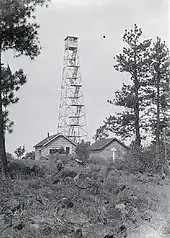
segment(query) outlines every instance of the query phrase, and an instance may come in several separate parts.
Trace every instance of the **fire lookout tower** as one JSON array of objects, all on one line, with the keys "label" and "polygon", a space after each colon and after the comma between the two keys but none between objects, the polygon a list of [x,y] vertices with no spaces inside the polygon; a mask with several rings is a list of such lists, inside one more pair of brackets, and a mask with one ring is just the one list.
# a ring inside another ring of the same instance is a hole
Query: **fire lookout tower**
[{"label": "fire lookout tower", "polygon": [[60,99],[59,111],[58,124],[58,133],[63,133],[63,134],[77,143],[81,142],[81,140],[87,140],[86,123],[85,107],[84,104],[82,86],[82,80],[80,71],[80,67],[78,49],[78,37],[69,36],[65,38],[64,61],[62,76],[61,92]]}]

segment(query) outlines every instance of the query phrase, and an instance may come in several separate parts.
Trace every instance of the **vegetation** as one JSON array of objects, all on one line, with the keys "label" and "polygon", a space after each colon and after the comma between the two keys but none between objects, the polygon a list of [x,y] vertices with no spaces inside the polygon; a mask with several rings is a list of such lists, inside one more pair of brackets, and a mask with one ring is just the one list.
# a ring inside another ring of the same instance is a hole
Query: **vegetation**
[{"label": "vegetation", "polygon": [[35,160],[35,152],[33,151],[29,152],[27,152],[23,159],[28,160],[28,159],[31,160]]},{"label": "vegetation", "polygon": [[[62,147],[58,150],[51,150],[51,155],[39,161],[35,160],[35,152],[25,153],[25,146],[19,146],[14,152],[20,160],[15,160],[11,154],[5,152],[5,130],[12,132],[13,123],[9,118],[9,105],[17,103],[19,99],[15,93],[26,83],[26,76],[21,68],[13,73],[9,66],[3,66],[2,55],[6,50],[14,50],[16,57],[23,55],[27,56],[32,60],[40,54],[41,48],[38,36],[39,25],[35,21],[36,17],[35,12],[37,7],[47,5],[49,0],[27,0],[23,1],[13,0],[1,0],[0,5],[0,156],[4,175],[9,176],[7,180],[1,175],[0,186],[0,237],[7,238],[53,237],[57,238],[123,238],[140,229],[140,225],[147,225],[156,231],[159,223],[162,234],[170,235],[169,223],[154,221],[155,217],[162,215],[164,220],[170,219],[170,215],[167,211],[169,207],[170,175],[167,159],[170,155],[170,149],[164,139],[170,139],[170,129],[168,124],[169,116],[169,102],[168,98],[169,88],[169,50],[159,37],[155,43],[150,39],[142,41],[142,30],[135,25],[133,29],[124,33],[123,40],[127,46],[123,48],[123,53],[116,56],[115,70],[126,74],[131,79],[131,84],[123,84],[121,89],[117,91],[113,100],[107,100],[110,104],[122,107],[122,112],[105,119],[104,124],[96,131],[95,140],[99,140],[108,137],[109,132],[113,132],[124,139],[135,137],[134,143],[131,143],[131,149],[125,160],[110,161],[105,158],[89,157],[89,142],[83,141],[76,146],[76,156],[68,156]],[[142,147],[142,141],[151,134],[153,141],[148,147]],[[160,176],[163,167],[166,176]],[[138,237],[138,233],[133,237]]]},{"label": "vegetation", "polygon": [[26,150],[25,151],[25,146],[21,147],[23,146],[21,146],[17,148],[16,149],[14,152],[18,158],[18,159],[22,159],[21,158],[24,154]]},{"label": "vegetation", "polygon": [[129,31],[125,30],[125,33],[123,37],[123,41],[127,44],[127,48],[123,47],[123,53],[116,56],[116,61],[117,63],[114,67],[117,71],[126,72],[133,84],[129,85],[123,84],[122,89],[115,92],[115,98],[113,101],[109,100],[109,103],[119,106],[124,108],[123,112],[119,113],[115,116],[110,116],[105,123],[107,129],[112,131],[124,138],[132,138],[135,134],[135,139],[136,145],[140,147],[141,143],[141,129],[145,130],[146,126],[145,121],[140,118],[141,113],[143,113],[147,105],[145,89],[147,84],[146,81],[148,77],[149,63],[148,59],[149,55],[149,51],[151,43],[150,39],[145,40],[141,43],[142,30],[135,25],[134,29]]},{"label": "vegetation", "polygon": [[1,83],[2,97],[3,115],[4,131],[6,130],[10,133],[12,133],[12,127],[14,123],[13,121],[10,121],[8,116],[9,112],[7,108],[10,104],[14,104],[18,102],[19,100],[19,99],[15,94],[20,88],[22,86],[26,83],[26,77],[21,69],[17,71],[14,73],[12,73],[10,68],[8,64],[8,67],[2,67],[1,78]]},{"label": "vegetation", "polygon": [[151,79],[148,83],[151,89],[151,106],[149,109],[149,113],[151,117],[150,121],[151,127],[151,133],[155,136],[156,140],[156,145],[157,155],[158,159],[160,155],[160,149],[161,143],[160,138],[163,133],[169,128],[169,121],[170,117],[169,110],[170,105],[169,102],[169,92],[170,94],[169,85],[169,51],[167,46],[162,42],[160,38],[157,38],[157,41],[156,41],[151,49]]},{"label": "vegetation", "polygon": [[[9,80],[12,85],[9,87],[5,86],[5,88],[9,94],[8,100],[2,96],[4,92],[3,88],[3,84],[8,82],[3,79],[3,71],[7,71],[2,68],[2,55],[4,51],[10,50],[14,50],[16,56],[18,57],[22,55],[25,55],[33,59],[40,54],[41,47],[38,38],[38,31],[39,25],[35,21],[36,16],[35,11],[37,6],[47,4],[48,1],[44,0],[30,0],[26,1],[8,0],[3,0],[0,4],[0,58],[0,157],[2,161],[2,165],[4,174],[7,175],[7,161],[5,149],[5,138],[4,131],[5,121],[8,114],[3,112],[3,104],[5,101],[5,105],[14,102],[17,100],[14,96],[14,92],[18,89],[18,85],[25,83],[25,76],[22,70],[17,71],[11,76],[9,69],[7,70],[8,77],[13,78]],[[19,78],[19,83],[15,83],[17,82],[17,78]],[[11,124],[8,126],[11,127]]]},{"label": "vegetation", "polygon": [[[72,157],[64,155],[54,155],[48,160],[43,160],[39,161],[33,160],[14,160],[9,163],[9,172],[12,180],[1,181],[0,192],[0,200],[1,218],[0,229],[1,237],[5,238],[14,237],[22,237],[26,238],[31,237],[51,237],[62,238],[66,237],[71,238],[75,237],[92,238],[103,238],[109,237],[122,238],[137,230],[142,223],[156,230],[158,226],[154,221],[155,217],[162,212],[167,211],[167,206],[163,203],[163,199],[167,198],[167,190],[169,185],[158,176],[154,175],[152,177],[144,175],[135,171],[129,174],[129,168],[124,165],[118,167],[118,163],[112,164],[101,158],[91,158],[86,164],[82,165]],[[164,233],[168,234],[168,225],[159,223],[160,228]],[[62,167],[57,166],[62,163]]]},{"label": "vegetation", "polygon": [[108,132],[111,132],[122,138],[123,140],[128,138],[132,141],[135,137],[135,143],[137,147],[141,147],[141,141],[147,139],[150,137],[156,141],[156,155],[158,160],[161,159],[160,154],[161,138],[165,132],[168,139],[169,129],[169,96],[169,51],[164,42],[163,43],[159,37],[157,41],[152,43],[151,39],[141,41],[142,34],[142,30],[135,25],[134,28],[129,31],[126,30],[122,40],[125,42],[127,47],[123,49],[123,53],[117,55],[115,59],[117,63],[114,67],[116,70],[122,73],[126,73],[128,78],[131,80],[131,84],[127,84],[123,83],[121,90],[116,91],[114,100],[108,100],[109,103],[113,105],[118,106],[123,109],[122,112],[116,113],[115,115],[111,115],[104,121],[104,125],[97,129],[96,134],[97,139],[108,137]]},{"label": "vegetation", "polygon": [[90,146],[89,142],[84,142],[84,140],[82,140],[81,143],[78,144],[75,150],[76,154],[78,157],[80,159],[84,162],[88,160],[89,156],[89,146]]}]

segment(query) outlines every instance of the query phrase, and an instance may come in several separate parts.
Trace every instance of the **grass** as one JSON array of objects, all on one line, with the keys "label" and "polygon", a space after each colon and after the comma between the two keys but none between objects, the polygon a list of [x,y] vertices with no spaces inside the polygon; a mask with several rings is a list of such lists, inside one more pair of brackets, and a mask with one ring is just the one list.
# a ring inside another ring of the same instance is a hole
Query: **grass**
[{"label": "grass", "polygon": [[[14,178],[7,181],[0,180],[0,237],[5,238],[10,238],[18,237],[27,238],[42,237],[49,238],[53,237],[66,238],[80,237],[87,238],[104,238],[105,235],[112,234],[116,237],[123,237],[123,233],[116,234],[123,223],[129,235],[138,230],[141,223],[141,215],[148,210],[165,215],[165,213],[168,220],[168,210],[170,206],[168,198],[170,194],[169,185],[169,179],[163,180],[157,175],[151,177],[139,173],[133,174],[129,174],[127,170],[116,169],[114,165],[105,163],[101,159],[96,164],[96,158],[83,165],[76,162],[73,158],[64,156],[53,156],[53,158],[41,161],[18,161],[14,171],[12,173]],[[124,212],[116,209],[115,206],[122,203],[127,207]],[[58,171],[58,162],[62,163],[62,169]],[[30,172],[32,168],[36,168],[34,172]]]}]

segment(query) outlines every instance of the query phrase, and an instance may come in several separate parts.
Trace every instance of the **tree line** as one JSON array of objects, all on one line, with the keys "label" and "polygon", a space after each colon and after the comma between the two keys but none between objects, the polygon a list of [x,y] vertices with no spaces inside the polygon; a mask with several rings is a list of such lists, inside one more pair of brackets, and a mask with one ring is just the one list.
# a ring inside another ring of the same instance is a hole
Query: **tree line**
[{"label": "tree line", "polygon": [[116,91],[114,99],[107,101],[114,106],[119,106],[122,110],[106,118],[101,127],[97,129],[95,137],[96,140],[108,137],[109,131],[122,138],[122,140],[134,138],[134,143],[136,147],[141,147],[143,141],[144,141],[150,137],[156,146],[157,155],[158,159],[160,155],[160,149],[163,133],[166,133],[166,137],[169,138],[170,134],[169,117],[170,113],[169,108],[170,103],[169,88],[169,50],[165,43],[158,36],[155,42],[151,39],[142,40],[143,33],[141,28],[140,28],[135,24],[133,29],[125,30],[123,41],[125,45],[122,52],[115,57],[116,64],[114,66],[115,70],[121,73],[126,73],[127,79],[131,79],[131,83],[123,83],[122,88]]}]

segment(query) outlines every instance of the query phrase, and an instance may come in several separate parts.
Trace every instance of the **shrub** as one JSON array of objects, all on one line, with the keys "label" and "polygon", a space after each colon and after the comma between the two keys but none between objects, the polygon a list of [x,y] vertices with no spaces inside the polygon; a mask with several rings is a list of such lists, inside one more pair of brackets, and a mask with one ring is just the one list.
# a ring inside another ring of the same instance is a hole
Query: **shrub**
[{"label": "shrub", "polygon": [[35,160],[35,152],[33,150],[32,152],[29,152],[22,158],[26,160],[28,159],[31,160]]},{"label": "shrub", "polygon": [[78,157],[79,158],[83,161],[86,161],[89,157],[89,142],[84,142],[82,139],[81,143],[78,144],[75,150],[76,154]]},{"label": "shrub", "polygon": [[156,150],[154,146],[149,146],[151,147],[136,148],[138,147],[132,147],[128,154],[126,159],[122,161],[118,160],[116,160],[114,164],[117,170],[126,170],[131,173],[139,173],[137,172],[144,173],[159,173],[162,171],[162,167],[166,167],[165,166],[164,154],[162,152],[160,160],[157,160],[156,154]]},{"label": "shrub", "polygon": [[37,164],[26,164],[21,160],[14,160],[9,162],[8,167],[9,174],[11,177],[11,178],[32,176],[38,176],[42,177],[43,176],[45,172],[43,168],[44,167],[41,167]]},{"label": "shrub", "polygon": [[7,152],[6,154],[7,160],[8,162],[14,160],[14,158],[12,154]]},{"label": "shrub", "polygon": [[101,164],[99,165],[105,165],[107,161],[106,160],[104,157],[96,156],[91,156],[88,160],[89,165],[90,164],[97,165]]}]

